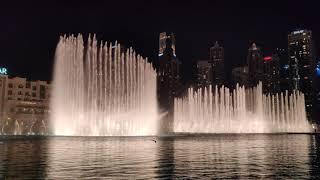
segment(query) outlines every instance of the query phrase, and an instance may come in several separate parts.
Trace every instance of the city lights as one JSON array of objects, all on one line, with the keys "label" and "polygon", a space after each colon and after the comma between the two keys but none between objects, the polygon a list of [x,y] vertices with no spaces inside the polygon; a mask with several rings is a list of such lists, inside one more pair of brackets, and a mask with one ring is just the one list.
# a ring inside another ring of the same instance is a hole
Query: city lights
[{"label": "city lights", "polygon": [[4,67],[1,68],[0,66],[0,74],[3,75],[7,75],[7,68],[2,68]]}]

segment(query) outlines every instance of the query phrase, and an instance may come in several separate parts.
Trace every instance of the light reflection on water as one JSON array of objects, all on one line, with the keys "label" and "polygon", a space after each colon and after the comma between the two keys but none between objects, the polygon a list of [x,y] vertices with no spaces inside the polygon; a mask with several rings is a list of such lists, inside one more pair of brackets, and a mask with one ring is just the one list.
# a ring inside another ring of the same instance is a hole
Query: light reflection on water
[{"label": "light reflection on water", "polygon": [[122,138],[118,137],[110,138],[80,137],[18,138],[0,138],[0,175],[0,179],[10,178],[14,179],[27,178],[35,179],[39,178],[58,179],[83,179],[91,177],[104,177],[128,179],[141,178],[219,178],[265,179],[276,178],[294,179],[313,178],[320,178],[320,137],[312,135],[217,135],[213,136],[171,137],[156,138],[156,143],[152,141],[153,137],[132,137]]}]

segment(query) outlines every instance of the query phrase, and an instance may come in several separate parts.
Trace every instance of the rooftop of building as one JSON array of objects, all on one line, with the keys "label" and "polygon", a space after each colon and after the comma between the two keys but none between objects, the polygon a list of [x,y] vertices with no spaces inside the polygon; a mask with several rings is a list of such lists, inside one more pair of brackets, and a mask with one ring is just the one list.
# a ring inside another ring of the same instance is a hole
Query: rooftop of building
[{"label": "rooftop of building", "polygon": [[0,78],[1,76],[3,77],[7,77],[9,80],[14,81],[21,81],[32,82],[44,84],[50,84],[50,83],[49,81],[39,80],[31,80],[27,78],[23,77],[13,76],[2,74],[0,74]]},{"label": "rooftop of building", "polygon": [[210,65],[209,60],[198,60],[197,62],[197,66],[203,67],[206,66],[210,66],[211,64]]}]

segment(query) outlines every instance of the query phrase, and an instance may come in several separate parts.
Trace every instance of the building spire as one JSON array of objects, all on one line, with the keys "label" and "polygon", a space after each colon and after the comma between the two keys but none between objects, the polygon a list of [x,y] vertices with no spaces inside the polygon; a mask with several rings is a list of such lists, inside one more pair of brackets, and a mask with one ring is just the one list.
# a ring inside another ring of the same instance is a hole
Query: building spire
[{"label": "building spire", "polygon": [[219,47],[219,45],[218,41],[216,41],[214,47]]},{"label": "building spire", "polygon": [[255,43],[253,43],[251,47],[252,50],[257,50],[257,47]]}]

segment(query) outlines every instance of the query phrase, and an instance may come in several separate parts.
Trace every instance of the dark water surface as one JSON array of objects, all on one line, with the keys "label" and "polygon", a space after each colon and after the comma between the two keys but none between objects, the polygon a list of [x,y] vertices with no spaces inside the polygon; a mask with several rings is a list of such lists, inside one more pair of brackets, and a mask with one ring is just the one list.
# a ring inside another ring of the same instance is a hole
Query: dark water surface
[{"label": "dark water surface", "polygon": [[[75,179],[98,178],[123,179],[140,179],[159,178],[168,179],[199,178],[203,179],[210,178],[216,179],[220,178],[247,179],[320,179],[320,136],[312,135],[213,135],[211,136],[173,137],[128,137],[124,138],[116,137],[36,137],[0,138],[0,179]],[[151,139],[157,139],[156,143]]]}]

